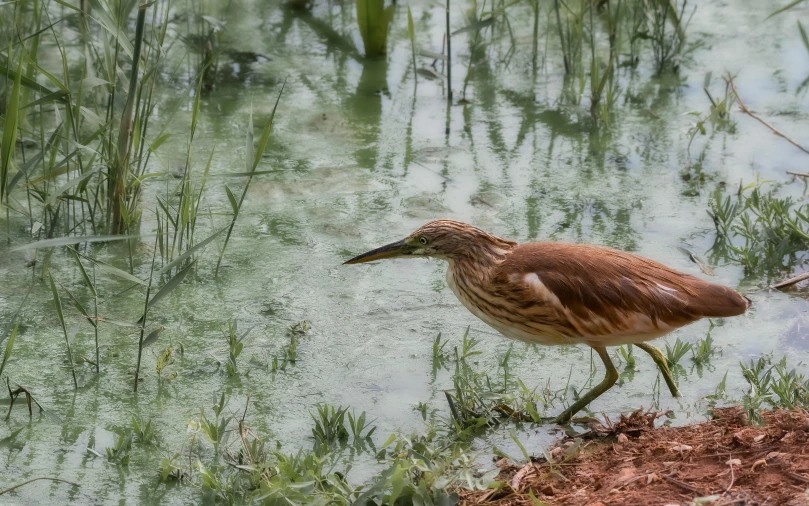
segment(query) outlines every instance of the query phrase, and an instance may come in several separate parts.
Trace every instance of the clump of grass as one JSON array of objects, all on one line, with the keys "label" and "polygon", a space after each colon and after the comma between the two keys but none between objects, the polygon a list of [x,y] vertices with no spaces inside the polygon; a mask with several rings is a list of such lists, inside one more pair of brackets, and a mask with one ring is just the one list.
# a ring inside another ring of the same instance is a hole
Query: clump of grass
[{"label": "clump of grass", "polygon": [[497,377],[493,378],[484,370],[479,370],[472,358],[482,353],[476,348],[479,342],[474,338],[469,336],[469,328],[464,335],[461,349],[455,348],[454,353],[455,369],[452,377],[453,389],[444,393],[451,413],[447,421],[448,428],[458,439],[465,439],[485,428],[495,426],[507,420],[521,420],[540,423],[540,405],[543,412],[550,407],[560,392],[552,393],[548,390],[530,389],[520,380],[512,377],[510,364],[511,348],[498,360]]},{"label": "clump of grass", "polygon": [[140,442],[150,444],[155,442],[157,438],[157,435],[152,425],[152,419],[144,420],[142,416],[138,415],[132,417],[131,425],[134,435]]},{"label": "clump of grass", "polygon": [[223,390],[218,399],[214,395],[214,400],[211,407],[211,411],[215,417],[209,418],[204,409],[200,408],[200,416],[198,420],[189,422],[189,430],[195,434],[201,432],[205,439],[214,445],[215,451],[218,451],[220,444],[226,441],[228,433],[227,428],[233,417],[224,413],[228,402],[228,398]]},{"label": "clump of grass", "polygon": [[289,364],[295,365],[299,357],[298,346],[300,338],[306,335],[310,328],[309,324],[305,321],[301,321],[289,327],[287,333],[289,337],[289,343],[283,347],[280,354],[274,355],[271,364],[271,371],[276,372],[280,370],[285,370]]},{"label": "clump of grass", "polygon": [[[453,492],[456,483],[471,488],[484,489],[492,483],[497,469],[482,475],[474,471],[472,460],[454,439],[445,439],[433,429],[422,435],[391,436],[383,443],[374,457],[386,467],[381,473],[362,484],[351,485],[346,481],[351,459],[346,460],[339,452],[346,449],[352,452],[363,449],[364,445],[343,446],[319,444],[317,439],[312,449],[302,449],[293,453],[284,452],[279,445],[269,446],[246,423],[247,408],[232,430],[237,433],[238,448],[214,447],[215,456],[197,463],[199,482],[204,491],[221,501],[231,502],[238,498],[246,500],[258,500],[271,504],[329,504],[338,505],[361,504],[451,504],[458,501],[457,494]],[[318,437],[344,442],[349,437],[345,425],[340,429],[339,422],[354,419],[357,432],[352,434],[363,442],[370,441],[372,433],[367,422],[359,423],[363,416],[354,417],[347,408],[321,406],[313,419]],[[166,461],[164,474],[168,476],[177,469],[176,465]]]},{"label": "clump of grass", "polygon": [[669,346],[667,342],[665,346],[666,350],[666,359],[669,367],[674,368],[678,365],[680,361],[692,347],[692,344],[684,342],[677,338],[673,346]]},{"label": "clump of grass", "polygon": [[117,437],[113,446],[105,448],[107,458],[110,462],[115,463],[124,467],[128,466],[130,459],[130,454],[132,447],[133,434],[130,432],[122,431],[117,433]]},{"label": "clump of grass", "polygon": [[321,404],[316,407],[317,415],[309,413],[315,424],[312,430],[313,437],[317,443],[326,446],[332,443],[346,441],[349,435],[345,427],[345,415],[348,408],[344,407],[337,407],[326,404]]},{"label": "clump of grass", "polygon": [[[27,210],[13,205],[13,210],[25,216],[50,238],[61,231],[65,235],[83,235],[107,232],[121,234],[139,224],[139,196],[149,157],[167,137],[151,138],[150,120],[156,105],[153,92],[163,63],[164,43],[169,10],[167,6],[146,2],[129,2],[116,9],[101,1],[93,4],[94,16],[89,17],[81,10],[80,41],[62,40],[65,31],[39,28],[48,10],[37,0],[33,4],[34,22],[31,26],[19,25],[15,38],[31,39],[31,46],[26,49],[23,44],[8,44],[5,55],[0,54],[1,73],[13,83],[11,99],[4,115],[5,124],[0,172],[0,199],[8,198],[17,189],[27,192]],[[39,45],[51,43],[62,72],[47,72],[38,62]],[[68,56],[67,48],[75,43],[87,58],[86,63],[75,65]],[[18,131],[25,134],[34,147],[23,147],[18,158],[13,137]],[[132,39],[125,36],[133,8],[137,10]],[[119,69],[128,67],[130,75],[124,75]],[[150,9],[152,22],[147,24],[147,13]],[[34,210],[34,201],[42,205],[39,210]]]},{"label": "clump of grass", "polygon": [[178,374],[176,371],[166,371],[164,370],[174,364],[174,359],[175,349],[172,345],[163,350],[160,354],[155,354],[155,361],[156,377],[159,384],[176,378]]},{"label": "clump of grass", "polygon": [[720,351],[714,343],[711,333],[715,325],[713,321],[710,321],[710,326],[705,338],[702,339],[691,347],[691,360],[699,367],[705,365],[710,362],[711,358]]},{"label": "clump of grass", "polygon": [[626,368],[633,369],[635,368],[636,360],[634,353],[634,347],[631,345],[623,345],[619,347],[619,359],[622,363],[626,363]]},{"label": "clump of grass", "polygon": [[162,458],[158,470],[159,480],[162,482],[167,482],[171,481],[182,482],[187,476],[187,471],[182,468],[180,460],[181,456],[180,454],[175,454],[171,456]]},{"label": "clump of grass", "polygon": [[433,373],[442,368],[444,365],[450,358],[449,352],[445,350],[448,341],[442,341],[442,335],[440,332],[433,341],[432,350],[432,365]]},{"label": "clump of grass", "polygon": [[582,56],[585,33],[584,19],[593,2],[577,1],[572,7],[563,0],[554,0],[554,12],[557,31],[560,38],[565,74],[571,76],[579,74],[582,70]]},{"label": "clump of grass", "polygon": [[226,369],[228,376],[234,376],[238,374],[238,367],[237,360],[244,348],[244,340],[253,328],[249,329],[240,336],[238,334],[237,321],[229,319],[227,332],[224,335],[228,345],[228,360],[226,363]]},{"label": "clump of grass", "polygon": [[720,258],[727,258],[743,266],[746,275],[764,275],[771,277],[789,272],[803,261],[803,254],[809,247],[809,203],[798,206],[791,197],[780,198],[775,190],[764,192],[765,182],[757,181],[739,189],[736,193],[725,195],[718,186],[710,199],[708,213],[715,223],[716,237],[711,253]]},{"label": "clump of grass", "polygon": [[614,9],[607,3],[603,14],[606,18],[608,30],[608,38],[610,42],[609,56],[603,68],[596,54],[596,45],[595,26],[593,18],[593,8],[589,8],[591,58],[590,63],[590,108],[591,116],[597,124],[609,125],[609,114],[616,102],[620,93],[620,89],[615,78],[615,70],[617,63],[617,40],[618,28],[622,14],[620,1]]},{"label": "clump of grass", "polygon": [[[656,72],[661,73],[667,70],[677,71],[679,67],[679,59],[686,40],[686,29],[696,9],[692,9],[686,20],[687,0],[684,0],[678,9],[676,0],[652,0],[654,1],[643,2],[649,22],[644,37],[650,41],[653,51]],[[671,28],[667,27],[671,23]]]}]

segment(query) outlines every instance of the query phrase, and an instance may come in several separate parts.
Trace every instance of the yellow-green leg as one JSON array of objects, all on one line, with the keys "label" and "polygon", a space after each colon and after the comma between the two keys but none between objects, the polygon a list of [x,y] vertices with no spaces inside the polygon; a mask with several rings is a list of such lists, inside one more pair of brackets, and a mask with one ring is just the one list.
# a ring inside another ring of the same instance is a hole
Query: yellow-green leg
[{"label": "yellow-green leg", "polygon": [[682,397],[668,367],[666,359],[661,350],[647,343],[639,343],[635,345],[649,354],[654,360],[662,374],[673,397]]},{"label": "yellow-green leg", "polygon": [[605,347],[599,347],[593,346],[592,348],[597,352],[605,366],[606,370],[605,378],[597,385],[585,394],[577,401],[554,419],[554,423],[567,423],[578,412],[613,386],[618,379],[619,375],[608,354]]}]

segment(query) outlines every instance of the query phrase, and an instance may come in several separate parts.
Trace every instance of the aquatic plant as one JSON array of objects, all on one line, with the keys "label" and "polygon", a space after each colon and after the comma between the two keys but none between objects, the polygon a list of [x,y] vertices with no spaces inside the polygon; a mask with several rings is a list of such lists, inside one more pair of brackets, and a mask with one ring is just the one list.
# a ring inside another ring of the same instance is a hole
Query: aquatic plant
[{"label": "aquatic plant", "polygon": [[564,67],[566,75],[575,76],[580,72],[582,67],[582,50],[584,38],[584,21],[585,17],[593,2],[578,1],[572,8],[563,0],[554,0],[554,13],[556,21],[556,27],[560,41]]},{"label": "aquatic plant", "polygon": [[374,58],[386,54],[389,29],[394,12],[395,3],[385,7],[385,0],[355,0],[358,27],[364,44],[366,58]]},{"label": "aquatic plant", "polygon": [[78,388],[78,384],[76,376],[74,361],[71,346],[71,341],[68,335],[62,308],[61,298],[57,290],[55,280],[52,274],[49,271],[49,279],[53,297],[54,305],[60,326],[61,327],[65,342],[65,349],[73,380],[74,388]]},{"label": "aquatic plant", "polygon": [[766,181],[758,181],[739,188],[735,194],[726,194],[720,187],[716,188],[709,203],[708,213],[715,223],[716,238],[711,250],[712,254],[719,258],[725,257],[742,265],[748,275],[765,275],[771,278],[789,272],[803,261],[803,254],[809,247],[809,204],[798,205],[791,197],[779,198],[776,188],[765,192]]},{"label": "aquatic plant", "polygon": [[[265,503],[320,504],[346,505],[351,504],[451,504],[457,501],[457,496],[453,491],[456,483],[468,488],[484,489],[492,483],[497,469],[481,474],[474,471],[472,460],[464,451],[463,445],[444,439],[433,429],[422,435],[391,435],[380,447],[374,457],[386,466],[382,472],[359,485],[349,484],[346,477],[351,468],[339,452],[344,449],[353,452],[365,450],[365,444],[356,444],[349,447],[321,443],[326,440],[334,442],[347,440],[348,432],[345,426],[345,417],[355,422],[354,442],[369,443],[373,430],[364,419],[364,413],[357,418],[345,407],[321,405],[312,416],[315,427],[312,433],[317,435],[312,449],[302,449],[289,454],[276,444],[272,450],[247,424],[247,406],[233,428],[238,446],[226,449],[215,445],[213,457],[196,463],[201,489],[226,503],[241,498]],[[168,476],[179,471],[177,465],[164,461],[162,473]],[[225,430],[220,426],[217,431]]]},{"label": "aquatic plant", "polygon": [[[158,3],[126,2],[115,8],[105,1],[92,2],[94,16],[82,18],[81,29],[97,38],[97,44],[80,42],[86,62],[78,67],[79,75],[72,73],[66,45],[57,31],[28,27],[36,32],[27,51],[22,44],[8,44],[0,55],[0,72],[13,83],[9,103],[4,113],[5,124],[0,167],[1,198],[8,199],[15,190],[26,191],[27,210],[15,205],[5,208],[28,218],[31,227],[50,237],[61,230],[64,235],[110,232],[120,234],[132,229],[140,218],[139,197],[149,157],[169,137],[162,133],[150,141],[150,118],[155,106],[152,93],[163,61],[161,54],[169,8],[158,8]],[[37,60],[39,46],[45,36],[52,36],[62,75],[46,71]],[[134,38],[130,40],[124,36],[130,13],[137,7]],[[36,28],[49,11],[36,0],[33,4]],[[15,140],[18,131],[28,135],[18,158]],[[131,63],[129,76],[118,71],[129,57]],[[147,30],[146,11],[151,9],[152,26]],[[87,19],[94,20],[96,24],[86,25]],[[42,205],[35,213],[34,202]],[[30,100],[32,94],[40,95],[36,100]]]},{"label": "aquatic plant", "polygon": [[252,110],[248,120],[245,156],[246,172],[239,174],[231,174],[231,176],[246,176],[247,180],[245,184],[240,197],[237,201],[233,193],[226,187],[228,198],[232,208],[233,213],[217,262],[215,270],[215,276],[218,276],[219,269],[234,227],[237,220],[253,177],[258,174],[257,168],[262,158],[269,143],[271,133],[275,114],[286,84],[284,81],[280,90],[267,123],[265,125],[259,138],[257,147],[254,147],[253,142],[254,137]]},{"label": "aquatic plant", "polygon": [[692,347],[692,344],[684,342],[677,338],[672,346],[667,343],[665,344],[666,354],[666,360],[670,368],[674,369],[678,366],[680,361]]},{"label": "aquatic plant", "polygon": [[155,442],[157,438],[157,435],[152,424],[152,419],[145,420],[141,415],[133,415],[131,423],[132,429],[135,437],[141,442],[150,444]]},{"label": "aquatic plant", "polygon": [[721,351],[715,344],[711,334],[716,325],[711,319],[709,322],[710,326],[705,338],[699,340],[696,344],[691,347],[691,351],[692,355],[691,359],[698,367],[707,364],[711,359],[715,355]]},{"label": "aquatic plant", "polygon": [[308,332],[310,327],[307,321],[302,321],[290,326],[287,330],[287,334],[290,342],[281,348],[280,359],[278,354],[274,355],[271,362],[271,371],[274,373],[280,370],[285,370],[288,364],[295,364],[298,359],[298,352],[297,348],[301,337],[305,336]]},{"label": "aquatic plant", "polygon": [[112,446],[105,448],[105,451],[108,461],[118,464],[124,467],[128,466],[130,459],[130,454],[132,447],[133,433],[126,431],[119,431],[115,442]]},{"label": "aquatic plant", "polygon": [[244,340],[252,329],[248,329],[240,337],[237,332],[237,321],[229,319],[227,332],[224,333],[228,346],[228,360],[226,363],[226,369],[228,376],[234,376],[238,374],[238,367],[237,360],[244,348]]},{"label": "aquatic plant", "polygon": [[408,23],[408,35],[411,45],[411,50],[413,70],[414,80],[414,84],[417,85],[418,81],[418,77],[416,57],[415,40],[415,28],[411,10],[409,4],[407,9]]}]

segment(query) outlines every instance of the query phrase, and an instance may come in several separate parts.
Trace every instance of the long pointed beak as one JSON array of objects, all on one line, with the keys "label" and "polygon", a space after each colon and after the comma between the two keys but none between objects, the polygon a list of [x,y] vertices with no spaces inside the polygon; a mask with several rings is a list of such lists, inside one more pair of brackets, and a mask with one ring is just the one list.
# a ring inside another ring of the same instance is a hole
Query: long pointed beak
[{"label": "long pointed beak", "polygon": [[356,264],[406,255],[409,249],[403,240],[400,240],[367,252],[357,256],[345,262],[344,265],[349,264]]}]

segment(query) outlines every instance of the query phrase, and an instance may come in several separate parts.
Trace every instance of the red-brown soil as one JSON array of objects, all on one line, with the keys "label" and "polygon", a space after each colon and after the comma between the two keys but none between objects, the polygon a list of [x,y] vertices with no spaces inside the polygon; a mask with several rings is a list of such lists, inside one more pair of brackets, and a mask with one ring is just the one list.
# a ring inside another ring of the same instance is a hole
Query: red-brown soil
[{"label": "red-brown soil", "polygon": [[809,505],[809,412],[779,410],[762,413],[765,426],[748,425],[746,416],[740,408],[715,409],[715,419],[706,422],[677,428],[655,427],[655,421],[661,414],[637,412],[622,417],[618,423],[592,424],[591,439],[577,442],[563,441],[550,452],[554,465],[540,458],[519,468],[504,460],[497,464],[502,468],[498,479],[507,484],[499,490],[461,491],[461,505],[537,506],[542,505],[587,505],[592,506],[709,504],[713,506],[750,505]]}]

